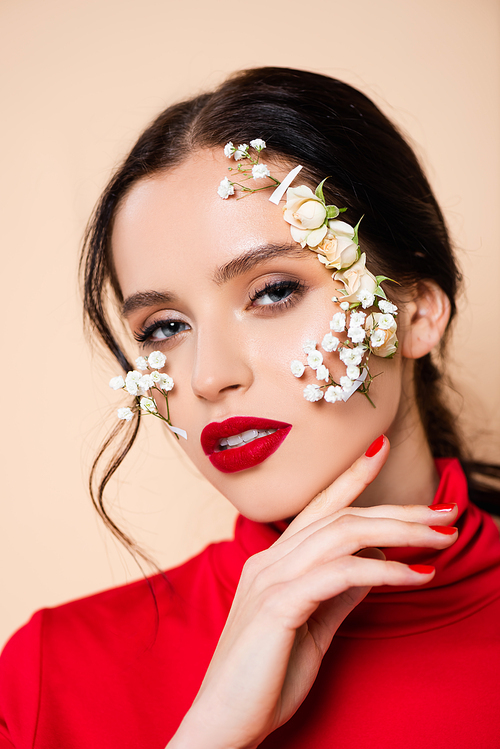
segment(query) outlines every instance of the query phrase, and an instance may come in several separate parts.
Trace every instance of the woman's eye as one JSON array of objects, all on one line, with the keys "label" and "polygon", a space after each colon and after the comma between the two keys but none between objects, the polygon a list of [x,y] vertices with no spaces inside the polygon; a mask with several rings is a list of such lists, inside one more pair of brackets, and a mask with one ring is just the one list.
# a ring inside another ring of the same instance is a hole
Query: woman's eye
[{"label": "woman's eye", "polygon": [[189,329],[189,325],[187,323],[180,321],[169,321],[156,327],[150,335],[151,340],[156,341],[162,341],[172,337],[179,333]]},{"label": "woman's eye", "polygon": [[266,286],[265,288],[255,294],[252,300],[255,305],[262,306],[267,306],[279,303],[284,301],[291,297],[295,291],[299,290],[301,285],[299,281],[289,282],[289,281]]}]

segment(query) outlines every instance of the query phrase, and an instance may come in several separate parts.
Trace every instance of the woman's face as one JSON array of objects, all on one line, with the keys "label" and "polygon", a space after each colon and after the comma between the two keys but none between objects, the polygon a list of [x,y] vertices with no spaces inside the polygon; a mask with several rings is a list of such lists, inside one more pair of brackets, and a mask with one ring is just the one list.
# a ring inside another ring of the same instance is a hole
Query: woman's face
[{"label": "woman's face", "polygon": [[[337,308],[331,300],[334,289],[330,273],[318,260],[316,254],[293,242],[281,208],[269,202],[270,190],[222,201],[216,190],[230,163],[219,151],[202,150],[171,171],[136,183],[117,214],[112,241],[114,265],[124,298],[125,315],[135,338],[144,338],[139,354],[161,349],[167,356],[166,370],[176,384],[169,396],[171,423],[187,431],[188,439],[179,443],[204,476],[246,516],[259,521],[271,521],[293,516],[358,457],[377,436],[395,428],[401,393],[401,361],[372,357],[370,363],[371,374],[383,373],[372,383],[370,394],[376,409],[358,392],[345,403],[307,402],[301,393],[306,384],[316,382],[310,368],[299,380],[290,373],[291,360],[306,360],[301,348],[307,340],[321,341]],[[246,447],[229,447],[213,457],[205,453],[218,450],[221,437],[257,429],[257,438]],[[346,372],[336,353],[324,354],[327,365],[337,381]],[[288,170],[272,168],[273,175],[282,180]],[[271,436],[262,434],[269,428],[276,429]]]}]

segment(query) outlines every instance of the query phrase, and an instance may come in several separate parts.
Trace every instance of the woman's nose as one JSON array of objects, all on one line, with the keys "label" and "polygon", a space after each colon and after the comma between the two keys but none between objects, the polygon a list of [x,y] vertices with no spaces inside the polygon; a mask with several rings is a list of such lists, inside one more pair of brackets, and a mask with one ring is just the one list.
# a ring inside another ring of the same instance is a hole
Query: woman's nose
[{"label": "woman's nose", "polygon": [[214,330],[207,331],[199,330],[196,347],[196,357],[193,369],[192,380],[192,388],[195,395],[209,401],[215,401],[229,391],[240,388],[244,390],[250,386],[253,380],[253,373],[240,337],[236,330],[231,330],[226,326],[219,326]]}]

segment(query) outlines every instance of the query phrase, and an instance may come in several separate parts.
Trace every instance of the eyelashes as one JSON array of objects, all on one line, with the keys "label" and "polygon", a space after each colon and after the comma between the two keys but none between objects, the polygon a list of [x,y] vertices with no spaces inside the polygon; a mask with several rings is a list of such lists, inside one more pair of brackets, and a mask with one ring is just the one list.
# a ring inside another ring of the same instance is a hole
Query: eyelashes
[{"label": "eyelashes", "polygon": [[[269,281],[262,288],[255,291],[250,295],[250,304],[248,308],[252,309],[261,314],[274,314],[294,306],[305,293],[306,287],[303,281],[296,279],[284,279],[277,281]],[[145,346],[164,345],[190,329],[190,324],[178,319],[167,318],[155,321],[133,333],[135,340]]]}]

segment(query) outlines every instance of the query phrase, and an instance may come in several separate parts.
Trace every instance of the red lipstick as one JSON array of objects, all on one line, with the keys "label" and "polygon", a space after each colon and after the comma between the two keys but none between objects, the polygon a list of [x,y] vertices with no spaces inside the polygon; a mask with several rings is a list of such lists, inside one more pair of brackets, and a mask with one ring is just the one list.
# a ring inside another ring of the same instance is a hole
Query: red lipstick
[{"label": "red lipstick", "polygon": [[[237,416],[219,423],[215,422],[209,424],[203,429],[200,439],[203,450],[214,467],[225,473],[231,473],[247,469],[256,466],[264,461],[277,450],[292,428],[291,424],[262,418]],[[252,440],[223,450],[221,447],[226,447],[225,441],[236,436],[252,431],[265,432],[269,430],[277,430],[261,436],[248,434],[244,437]],[[222,439],[225,445],[220,445]]]}]

